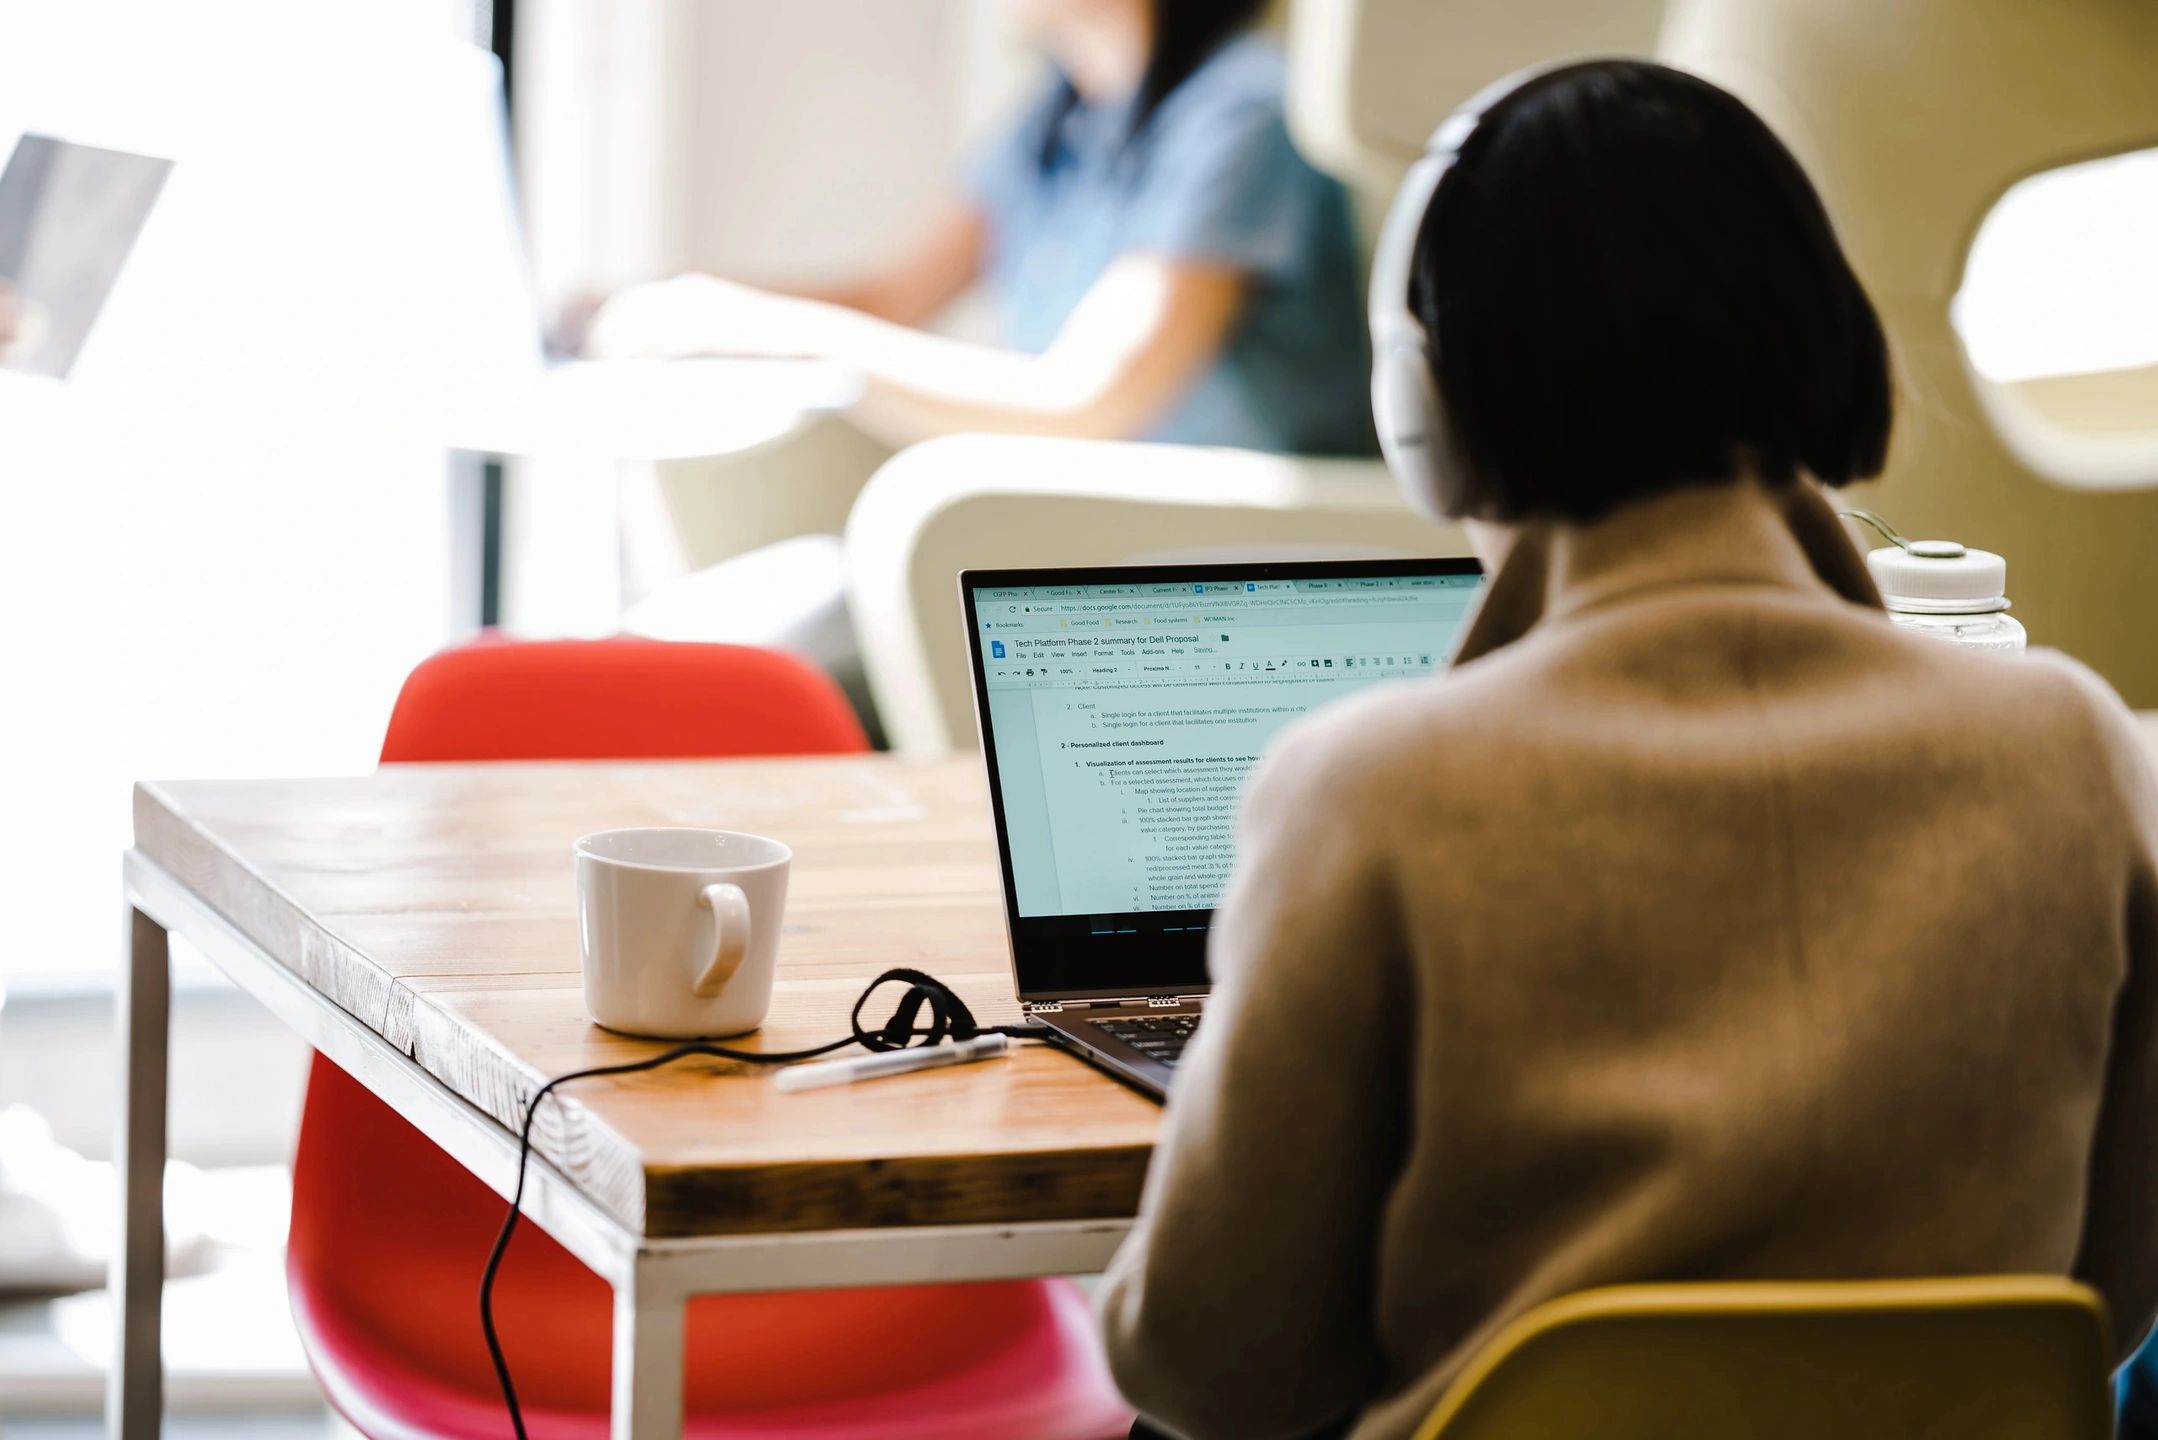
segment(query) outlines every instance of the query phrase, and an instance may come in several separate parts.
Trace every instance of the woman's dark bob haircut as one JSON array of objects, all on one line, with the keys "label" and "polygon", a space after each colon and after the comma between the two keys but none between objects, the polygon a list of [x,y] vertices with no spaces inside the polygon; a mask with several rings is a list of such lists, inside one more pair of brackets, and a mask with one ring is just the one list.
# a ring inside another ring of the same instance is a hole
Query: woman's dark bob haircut
[{"label": "woman's dark bob haircut", "polygon": [[1606,61],[1569,66],[1530,80],[1489,110],[1438,187],[1418,235],[1409,302],[1431,339],[1435,376],[1464,465],[1460,493],[1440,497],[1453,514],[1485,519],[1593,521],[1625,503],[1682,487],[1723,483],[1745,472],[1784,485],[1803,472],[1834,486],[1879,473],[1893,420],[1888,359],[1880,320],[1843,254],[1821,201],[1792,154],[1741,101],[1703,80],[1650,62]]}]

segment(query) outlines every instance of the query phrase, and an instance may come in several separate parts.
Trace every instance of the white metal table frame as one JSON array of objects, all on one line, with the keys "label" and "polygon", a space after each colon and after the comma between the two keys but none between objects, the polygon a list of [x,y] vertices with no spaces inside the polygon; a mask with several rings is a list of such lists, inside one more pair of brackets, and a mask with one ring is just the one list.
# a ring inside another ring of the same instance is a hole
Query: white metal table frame
[{"label": "white metal table frame", "polygon": [[[517,1138],[261,948],[188,887],[140,851],[130,849],[122,861],[129,956],[120,993],[121,1111],[114,1153],[120,1186],[122,1235],[110,1278],[117,1344],[108,1389],[108,1426],[117,1440],[155,1440],[162,1418],[161,1298],[165,1252],[162,1195],[166,1142],[170,996],[169,935],[181,935],[240,987],[506,1199],[515,1187]],[[1123,1219],[881,1228],[648,1240],[603,1211],[536,1154],[528,1166],[523,1214],[614,1287],[612,1440],[679,1440],[683,1427],[683,1350],[685,1302],[695,1294],[1025,1278],[1099,1271],[1131,1225]]]}]

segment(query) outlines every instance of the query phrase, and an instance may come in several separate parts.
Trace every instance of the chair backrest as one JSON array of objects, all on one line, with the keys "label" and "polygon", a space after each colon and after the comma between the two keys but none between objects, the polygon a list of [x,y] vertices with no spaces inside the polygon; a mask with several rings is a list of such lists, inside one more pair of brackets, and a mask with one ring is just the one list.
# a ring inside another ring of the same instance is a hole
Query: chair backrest
[{"label": "chair backrest", "polygon": [[[2074,378],[2074,399],[2062,403],[2058,385],[2000,385],[1974,373],[1949,314],[1979,222],[2015,181],[2072,162],[2158,145],[2158,6],[2144,0],[1496,0],[1292,0],[1289,114],[1300,148],[1353,185],[1368,218],[1448,110],[1488,81],[1534,61],[1588,53],[1648,53],[1721,84],[1757,110],[1797,154],[1819,186],[1890,334],[1900,375],[1896,439],[1884,482],[1852,494],[1911,534],[1948,536],[2006,555],[2011,596],[2035,643],[2063,648],[2096,667],[2136,706],[2158,706],[2158,654],[2140,621],[2158,577],[2158,421],[2127,426],[2121,409],[2147,405],[2158,376]],[[2050,416],[2103,400],[2110,434],[2090,435]]]},{"label": "chair backrest", "polygon": [[1493,80],[1525,66],[1570,56],[1646,55],[1654,48],[1665,0],[1290,0],[1287,27],[1289,122],[1300,151],[1353,187],[1365,216],[1389,200],[1401,177],[1446,114]]},{"label": "chair backrest", "polygon": [[621,638],[601,640],[517,641],[485,639],[439,653],[419,665],[409,676],[396,702],[382,748],[383,761],[687,758],[763,754],[847,753],[868,748],[862,728],[837,686],[807,661],[783,653],[738,646]]},{"label": "chair backrest", "polygon": [[1840,233],[1876,297],[1920,296],[1944,304],[1959,287],[1969,243],[1982,217],[2013,181],[2054,166],[2158,144],[2158,11],[2142,0],[1921,0],[1885,6],[1865,0],[1672,0],[1659,54],[1740,94],[1797,153],[1832,208]]},{"label": "chair backrest", "polygon": [[2059,1277],[2017,1276],[1898,1281],[1643,1285],[1587,1291],[1542,1305],[1505,1329],[1479,1352],[1415,1440],[1827,1440],[2104,1440],[2111,1435],[2110,1348],[2103,1305],[2091,1290]]},{"label": "chair backrest", "polygon": [[[2158,577],[2158,492],[2064,490],[2077,477],[2046,471],[2029,446],[2019,451],[1997,421],[2008,390],[1975,374],[1950,319],[1971,243],[1983,218],[2012,184],[2041,170],[2158,144],[2158,8],[2143,0],[1908,0],[1673,0],[1658,53],[1745,98],[1789,144],[1822,189],[1856,269],[1880,308],[1900,369],[1896,439],[1883,483],[1854,492],[1854,502],[1881,511],[1909,535],[1944,535],[2002,553],[2009,561],[2009,592],[2034,644],[2059,646],[2096,667],[2137,707],[2158,706],[2158,654],[2142,620]],[[2158,487],[2158,444],[2144,484]]]}]

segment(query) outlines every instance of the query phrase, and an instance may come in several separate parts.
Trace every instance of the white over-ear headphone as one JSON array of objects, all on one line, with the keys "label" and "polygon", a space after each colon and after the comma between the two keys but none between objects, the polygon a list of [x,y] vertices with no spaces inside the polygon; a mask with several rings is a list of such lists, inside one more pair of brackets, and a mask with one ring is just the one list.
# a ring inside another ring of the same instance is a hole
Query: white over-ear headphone
[{"label": "white over-ear headphone", "polygon": [[1558,67],[1547,64],[1518,71],[1484,88],[1452,113],[1433,133],[1423,154],[1406,175],[1382,228],[1374,255],[1368,309],[1373,354],[1372,407],[1382,453],[1410,504],[1434,518],[1449,519],[1443,497],[1462,493],[1462,458],[1435,382],[1436,345],[1408,304],[1416,241],[1437,188],[1486,112],[1525,83]]}]

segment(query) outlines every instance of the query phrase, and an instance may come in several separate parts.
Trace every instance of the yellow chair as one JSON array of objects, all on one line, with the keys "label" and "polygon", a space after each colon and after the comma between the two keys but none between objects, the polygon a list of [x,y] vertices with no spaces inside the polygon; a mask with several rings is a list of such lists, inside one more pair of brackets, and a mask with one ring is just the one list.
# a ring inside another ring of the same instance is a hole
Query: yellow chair
[{"label": "yellow chair", "polygon": [[1418,1433],[1418,1440],[2110,1440],[2110,1340],[2102,1301],[2091,1290],[2062,1278],[2019,1276],[1897,1281],[1643,1285],[1590,1290],[1542,1305],[1514,1322],[1481,1350]]}]

